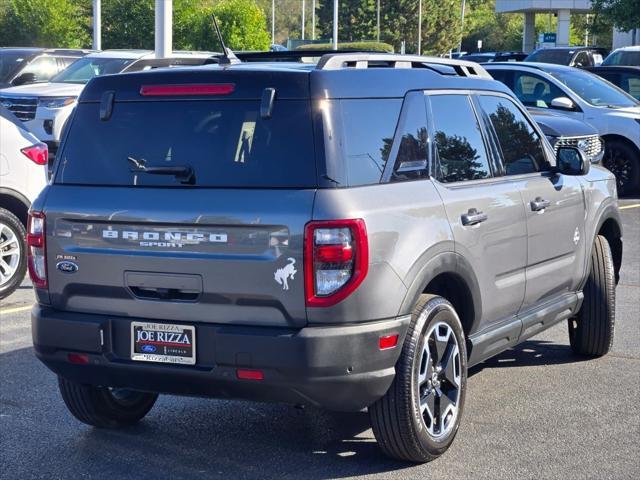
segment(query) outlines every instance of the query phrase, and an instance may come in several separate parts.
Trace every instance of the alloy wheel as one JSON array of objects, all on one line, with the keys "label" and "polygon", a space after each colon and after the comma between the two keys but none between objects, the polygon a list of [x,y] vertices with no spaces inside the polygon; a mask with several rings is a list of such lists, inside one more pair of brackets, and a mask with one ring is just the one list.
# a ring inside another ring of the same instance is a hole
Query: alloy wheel
[{"label": "alloy wheel", "polygon": [[0,223],[0,286],[7,284],[12,280],[18,270],[22,254],[20,242],[16,232],[4,223]]},{"label": "alloy wheel", "polygon": [[438,322],[424,335],[417,379],[417,386],[419,394],[421,416],[428,432],[433,438],[438,438],[448,434],[455,425],[459,410],[461,387],[461,366],[460,351],[456,337],[451,327],[443,322]]},{"label": "alloy wheel", "polygon": [[627,155],[625,151],[614,146],[606,148],[605,156],[603,162],[603,166],[613,173],[616,179],[617,187],[618,191],[623,191],[633,178],[633,172],[634,166],[633,159]]}]

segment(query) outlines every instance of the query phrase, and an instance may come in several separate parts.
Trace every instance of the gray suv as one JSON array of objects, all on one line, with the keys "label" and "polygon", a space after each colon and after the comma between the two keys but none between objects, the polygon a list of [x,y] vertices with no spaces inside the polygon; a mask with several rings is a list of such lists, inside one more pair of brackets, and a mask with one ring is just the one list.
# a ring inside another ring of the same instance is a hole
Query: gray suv
[{"label": "gray suv", "polygon": [[623,251],[614,177],[606,170],[591,164],[577,147],[561,147],[556,154],[519,100],[475,63],[437,58],[355,53],[324,55],[317,65],[284,62],[220,65],[97,77],[85,87],[64,138],[52,181],[32,205],[28,230],[29,267],[38,301],[32,313],[34,347],[38,358],[58,375],[61,394],[72,415],[96,428],[130,425],[147,415],[160,393],[310,404],[339,412],[367,409],[382,452],[399,459],[421,462],[437,458],[451,445],[462,419],[468,368],[562,321],[568,321],[571,344],[577,354],[599,356],[609,352],[613,337],[615,287]]}]

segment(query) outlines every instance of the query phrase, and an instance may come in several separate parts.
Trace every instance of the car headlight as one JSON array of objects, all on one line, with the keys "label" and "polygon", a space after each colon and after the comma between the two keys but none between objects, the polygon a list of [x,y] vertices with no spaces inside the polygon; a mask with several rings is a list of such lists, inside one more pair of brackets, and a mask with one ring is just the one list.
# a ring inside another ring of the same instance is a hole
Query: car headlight
[{"label": "car headlight", "polygon": [[38,104],[39,106],[53,109],[58,108],[62,108],[66,106],[71,105],[76,102],[77,97],[46,97],[44,98],[40,98]]}]

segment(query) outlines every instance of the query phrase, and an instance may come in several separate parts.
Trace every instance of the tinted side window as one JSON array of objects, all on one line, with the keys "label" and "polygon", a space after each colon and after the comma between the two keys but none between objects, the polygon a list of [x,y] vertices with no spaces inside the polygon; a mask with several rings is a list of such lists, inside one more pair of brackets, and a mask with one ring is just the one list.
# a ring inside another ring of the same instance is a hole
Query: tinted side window
[{"label": "tinted side window", "polygon": [[514,84],[514,91],[516,95],[524,105],[541,108],[551,108],[551,101],[556,98],[567,96],[557,87],[540,76],[523,73],[516,73]]},{"label": "tinted side window", "polygon": [[375,184],[380,182],[391,148],[401,106],[401,100],[391,99],[377,99],[373,100],[359,99],[340,101],[344,128],[344,149],[346,177],[346,182],[348,186]]},{"label": "tinted side window", "polygon": [[58,73],[58,68],[56,59],[53,57],[49,57],[43,56],[36,59],[24,69],[21,73],[33,73],[35,76],[35,82],[43,82],[48,80]]},{"label": "tinted side window", "polygon": [[507,175],[514,175],[538,172],[546,168],[546,161],[541,139],[531,125],[528,120],[513,102],[503,97],[487,96],[480,96],[480,103],[483,109],[488,115],[499,142],[505,169]]},{"label": "tinted side window", "polygon": [[485,147],[479,124],[468,97],[464,95],[435,95],[430,97],[434,128],[434,138],[441,171],[441,182],[451,182],[487,178],[491,175]]},{"label": "tinted side window", "polygon": [[406,97],[399,127],[395,141],[399,143],[392,180],[397,181],[417,179],[428,177],[427,162],[427,152],[428,134],[426,124],[426,112],[423,92],[411,93]]}]

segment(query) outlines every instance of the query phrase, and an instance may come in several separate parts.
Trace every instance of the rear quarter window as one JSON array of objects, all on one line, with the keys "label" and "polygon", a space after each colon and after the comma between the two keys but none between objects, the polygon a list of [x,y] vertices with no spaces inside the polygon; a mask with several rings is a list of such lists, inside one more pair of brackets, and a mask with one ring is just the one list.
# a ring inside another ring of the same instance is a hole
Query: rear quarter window
[{"label": "rear quarter window", "polygon": [[143,173],[129,157],[147,167],[190,167],[194,173],[193,187],[274,187],[278,188],[301,187],[315,187],[317,183],[309,102],[304,100],[276,101],[271,119],[261,119],[259,111],[260,101],[221,100],[211,101],[200,100],[180,101],[163,101],[115,102],[111,119],[103,122],[99,117],[99,105],[92,103],[79,104],[66,140],[58,157],[60,162],[54,184],[108,185],[136,187],[185,187],[180,179],[172,175]]}]

